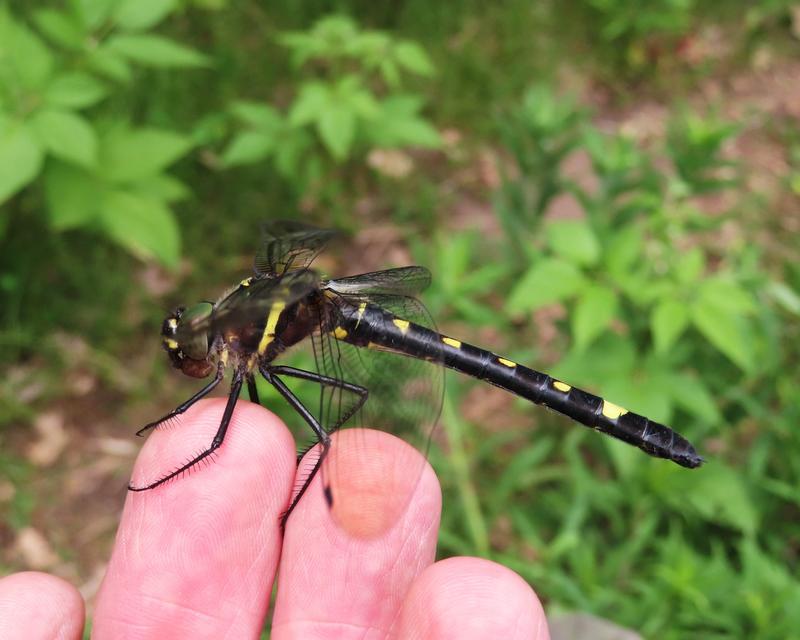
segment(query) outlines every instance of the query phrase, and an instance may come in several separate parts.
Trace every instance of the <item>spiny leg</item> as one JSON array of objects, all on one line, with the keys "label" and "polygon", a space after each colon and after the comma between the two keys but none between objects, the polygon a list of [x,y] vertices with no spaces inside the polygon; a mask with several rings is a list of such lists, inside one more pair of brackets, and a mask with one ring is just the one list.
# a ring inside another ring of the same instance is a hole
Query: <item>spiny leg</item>
[{"label": "spiny leg", "polygon": [[174,417],[183,413],[198,401],[208,395],[220,382],[224,376],[224,367],[221,362],[217,367],[217,372],[214,379],[199,391],[177,407],[161,418],[146,425],[136,432],[136,436],[142,436],[147,431]]},{"label": "spiny leg", "polygon": [[321,385],[341,388],[347,391],[357,394],[359,398],[355,405],[339,417],[334,425],[327,427],[327,433],[329,434],[335,431],[345,423],[356,413],[357,413],[368,399],[369,391],[365,387],[327,376],[314,372],[287,366],[280,365],[272,367],[269,370],[274,374],[285,375],[299,379],[315,382]]},{"label": "spiny leg", "polygon": [[257,387],[254,378],[251,374],[248,374],[246,379],[247,383],[248,392],[250,401],[256,404],[260,404],[259,399]]},{"label": "spiny leg", "polygon": [[289,516],[307,490],[320,468],[330,449],[330,437],[319,422],[286,385],[283,381],[278,378],[270,368],[261,367],[260,371],[264,377],[286,400],[295,411],[304,419],[314,432],[322,448],[319,456],[309,474],[303,481],[302,485],[285,512],[281,515],[281,525],[283,529]]},{"label": "spiny leg", "polygon": [[132,491],[143,491],[152,489],[164,483],[181,474],[209,456],[220,447],[224,440],[234,409],[239,397],[243,382],[243,376],[241,371],[235,371],[233,377],[231,388],[227,403],[218,429],[209,447],[183,465],[156,481],[147,485],[138,487],[129,484],[128,489]]}]

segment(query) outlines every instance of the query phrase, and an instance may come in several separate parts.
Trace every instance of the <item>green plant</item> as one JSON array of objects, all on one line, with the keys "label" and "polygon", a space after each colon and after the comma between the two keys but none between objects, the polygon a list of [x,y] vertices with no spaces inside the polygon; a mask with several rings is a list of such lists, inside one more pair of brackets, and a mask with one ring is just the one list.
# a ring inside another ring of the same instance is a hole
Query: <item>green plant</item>
[{"label": "green plant", "polygon": [[306,73],[298,80],[292,101],[285,112],[266,104],[239,101],[231,105],[231,112],[243,127],[233,138],[222,154],[223,165],[228,167],[270,160],[280,174],[300,192],[318,186],[323,177],[328,180],[327,189],[332,189],[332,172],[346,162],[362,161],[372,148],[408,146],[435,147],[440,143],[436,130],[420,114],[424,102],[419,96],[402,90],[404,73],[427,77],[433,73],[433,68],[423,49],[413,42],[395,38],[384,32],[359,29],[351,18],[334,15],[318,20],[308,31],[284,33],[278,41],[289,50],[295,68]]},{"label": "green plant", "polygon": [[[585,378],[606,379],[606,392],[618,397],[621,390],[639,406],[667,420],[679,406],[706,423],[717,421],[718,414],[704,381],[675,372],[691,370],[709,343],[747,373],[754,371],[758,346],[752,318],[756,307],[751,283],[744,282],[734,260],[709,268],[714,254],[693,239],[694,232],[720,227],[725,217],[710,218],[696,207],[692,197],[730,184],[705,177],[727,164],[716,157],[720,144],[735,133],[733,127],[708,124],[700,135],[695,118],[695,129],[674,126],[671,142],[666,151],[675,169],[673,175],[658,173],[651,158],[625,137],[604,135],[586,124],[582,140],[596,184],[586,188],[571,180],[526,171],[539,163],[517,163],[520,184],[504,185],[503,191],[525,189],[570,192],[585,213],[583,219],[546,219],[541,205],[528,210],[508,208],[503,215],[516,218],[515,228],[525,230],[512,241],[525,246],[527,266],[508,297],[507,312],[519,315],[553,303],[568,303],[572,351],[561,368],[583,372]],[[585,373],[598,368],[598,362],[615,367],[614,376]],[[698,341],[689,330],[696,331],[708,342]]]},{"label": "green plant", "polygon": [[[523,250],[506,304],[507,313],[518,316],[555,304],[566,312],[560,322],[571,339],[565,357],[551,370],[558,378],[592,386],[634,410],[675,425],[703,444],[700,433],[720,433],[710,464],[692,475],[652,463],[614,442],[602,441],[617,479],[612,486],[596,480],[576,446],[589,438],[579,429],[563,439],[564,462],[548,464],[541,446],[528,445],[494,463],[509,473],[493,485],[500,494],[487,500],[483,512],[495,517],[491,504],[514,504],[513,494],[530,495],[549,482],[567,483],[566,496],[544,498],[534,513],[513,505],[508,515],[525,544],[505,550],[498,559],[508,562],[563,603],[588,611],[615,610],[621,621],[638,619],[621,594],[628,591],[649,613],[641,631],[650,636],[675,637],[703,628],[703,637],[722,637],[742,629],[766,639],[783,637],[795,619],[788,602],[797,600],[797,584],[767,559],[777,548],[788,554],[786,540],[797,535],[797,527],[777,514],[798,509],[789,487],[798,476],[797,466],[779,453],[796,447],[795,431],[788,427],[800,408],[786,387],[795,385],[792,323],[781,314],[797,314],[796,294],[788,274],[784,282],[769,274],[759,248],[732,231],[731,224],[751,202],[734,165],[721,152],[738,128],[715,117],[682,110],[670,124],[666,145],[645,151],[624,135],[601,133],[581,115],[582,135],[571,147],[588,160],[586,173],[577,180],[557,172],[530,171],[546,153],[524,141],[534,133],[523,118],[510,151],[513,160],[498,197],[517,235],[505,242]],[[513,198],[514,194],[545,192],[575,198],[581,217],[562,218],[550,207],[538,207],[539,199]],[[627,530],[631,545],[617,551],[604,550],[605,533],[590,530],[599,519],[617,536]],[[527,546],[545,561],[541,573],[514,560]],[[729,206],[712,214],[700,208],[709,192]],[[734,610],[726,609],[730,582],[743,581]],[[634,565],[642,583],[630,584],[620,578]],[[664,599],[681,602],[682,620],[674,617],[675,606],[663,608]],[[616,595],[595,590],[616,580]],[[710,539],[697,521],[720,530]],[[778,532],[760,527],[763,521],[777,522]],[[729,236],[722,247],[715,240],[723,230]],[[553,576],[555,565],[563,565],[566,575]]]},{"label": "green plant", "polygon": [[203,67],[209,62],[204,55],[161,35],[148,32],[176,8],[174,0],[74,0],[61,9],[49,8],[32,11],[32,21],[47,41],[6,8],[0,9],[0,202],[10,206],[24,206],[9,199],[26,186],[44,192],[49,226],[52,230],[91,229],[105,235],[136,255],[155,258],[174,267],[180,254],[180,235],[169,204],[188,195],[188,189],[164,171],[191,149],[191,140],[178,132],[160,127],[132,125],[133,113],[124,100],[137,66],[181,69]]},{"label": "green plant", "polygon": [[595,42],[598,50],[607,57],[616,71],[632,75],[640,74],[655,62],[674,54],[682,37],[686,36],[692,25],[695,9],[695,0],[648,0],[644,2],[631,3],[624,0],[582,0],[578,5],[578,9],[589,28],[586,35]]},{"label": "green plant", "polygon": [[[521,243],[524,237],[523,230],[537,224],[555,196],[563,192],[565,187],[562,166],[565,159],[580,144],[582,124],[585,116],[572,97],[557,97],[548,86],[543,84],[530,88],[524,95],[520,106],[504,113],[498,119],[498,133],[503,144],[513,157],[514,165],[500,165],[502,187],[494,196],[495,209],[518,260],[524,260],[525,251]],[[536,176],[536,180],[521,180],[519,176]]]}]

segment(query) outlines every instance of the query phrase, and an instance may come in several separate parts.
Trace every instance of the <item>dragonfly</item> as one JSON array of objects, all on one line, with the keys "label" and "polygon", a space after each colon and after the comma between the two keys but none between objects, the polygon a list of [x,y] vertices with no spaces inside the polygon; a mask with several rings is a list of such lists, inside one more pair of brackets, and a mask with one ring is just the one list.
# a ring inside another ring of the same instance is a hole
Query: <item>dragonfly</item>
[{"label": "dragonfly", "polygon": [[[429,270],[421,266],[408,266],[331,279],[311,267],[313,261],[338,233],[295,222],[281,221],[264,224],[262,242],[254,260],[254,272],[215,301],[175,309],[164,321],[161,330],[162,344],[172,365],[191,378],[212,378],[204,387],[166,415],[142,427],[138,435],[173,420],[220,385],[228,369],[232,371],[229,394],[219,426],[209,445],[182,465],[149,482],[128,485],[131,491],[151,490],[183,474],[214,454],[223,444],[239,397],[245,385],[251,401],[260,402],[255,378],[260,375],[286,401],[313,433],[313,445],[298,454],[298,464],[311,449],[317,451],[291,498],[281,520],[283,525],[331,454],[333,434],[345,426],[360,424],[379,427],[425,446],[438,419],[444,396],[444,369],[452,369],[505,390],[535,404],[546,406],[578,423],[637,447],[650,456],[666,459],[691,470],[704,462],[691,443],[671,428],[558,379],[490,351],[438,332],[428,311],[416,297],[432,282]],[[314,367],[303,369],[279,363],[288,350],[301,343],[311,343]],[[311,383],[319,388],[318,402],[303,401],[287,381]],[[335,501],[330,481],[324,481],[325,496],[330,506]],[[403,470],[411,474],[420,472],[409,463]]]}]

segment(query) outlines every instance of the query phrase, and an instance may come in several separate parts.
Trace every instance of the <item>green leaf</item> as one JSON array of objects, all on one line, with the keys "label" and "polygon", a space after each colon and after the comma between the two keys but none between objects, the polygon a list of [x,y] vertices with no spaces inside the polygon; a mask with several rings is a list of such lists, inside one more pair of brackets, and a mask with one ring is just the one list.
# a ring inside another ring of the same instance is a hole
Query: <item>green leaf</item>
[{"label": "green leaf", "polygon": [[432,76],[434,73],[434,67],[430,59],[425,51],[419,44],[408,41],[400,41],[394,48],[394,53],[398,63],[406,69],[419,75],[426,76]]},{"label": "green leaf", "polygon": [[178,263],[180,255],[180,236],[177,223],[171,210],[160,200],[133,193],[122,191],[109,192],[102,200],[100,215],[102,226],[109,236],[136,256],[142,259],[155,258],[167,266],[174,268]]},{"label": "green leaf", "polygon": [[617,278],[626,276],[640,257],[644,246],[644,241],[641,230],[633,225],[629,225],[615,233],[610,239],[604,251],[604,261],[613,277]]},{"label": "green leaf", "polygon": [[616,315],[618,303],[617,295],[613,290],[597,285],[589,285],[584,289],[579,298],[571,318],[572,332],[576,350],[583,350],[599,335],[607,328]]},{"label": "green leaf", "polygon": [[393,95],[383,101],[379,106],[379,115],[363,123],[363,138],[369,146],[392,147],[406,146],[410,145],[427,148],[437,148],[441,146],[441,138],[437,130],[422,117],[417,114],[422,108],[422,102],[417,96],[401,95]]},{"label": "green leaf", "polygon": [[91,30],[98,27],[109,18],[118,0],[72,0],[71,4],[75,7],[77,15],[79,16],[86,27]]},{"label": "green leaf", "polygon": [[130,185],[130,190],[150,198],[160,200],[169,203],[187,199],[192,193],[190,188],[177,179],[167,174],[158,174],[146,178],[139,182],[134,183]]},{"label": "green leaf", "polygon": [[74,112],[54,109],[45,109],[36,113],[32,120],[32,124],[44,146],[56,157],[85,166],[93,166],[97,160],[97,138],[89,122]]},{"label": "green leaf", "polygon": [[572,264],[559,259],[545,259],[538,262],[528,270],[512,289],[506,304],[506,309],[509,313],[514,314],[531,311],[550,303],[564,300],[578,293],[585,285],[585,279],[581,272]]},{"label": "green leaf", "polygon": [[614,380],[623,381],[623,394],[626,382],[635,376],[634,369],[641,359],[630,339],[607,331],[584,351],[579,351],[572,349],[553,367],[551,373],[560,379],[572,384],[579,384],[596,385],[601,381],[610,381]]},{"label": "green leaf", "polygon": [[796,315],[800,315],[800,295],[785,283],[776,281],[771,281],[767,287],[767,291],[774,300],[787,311]]},{"label": "green leaf", "polygon": [[79,23],[75,21],[73,17],[66,12],[53,9],[40,9],[33,14],[34,21],[41,32],[54,43],[62,46],[68,49],[77,50],[81,48],[86,36]]},{"label": "green leaf", "polygon": [[25,125],[18,125],[14,126],[0,120],[0,204],[34,179],[41,169],[44,154],[34,134]]},{"label": "green leaf", "polygon": [[153,67],[166,68],[182,68],[207,66],[210,60],[204,55],[190,48],[162,36],[147,34],[137,34],[135,35],[117,35],[110,38],[107,44],[109,49],[135,62]]},{"label": "green leaf", "polygon": [[609,378],[602,381],[601,386],[605,399],[631,410],[659,421],[669,423],[673,410],[673,401],[671,397],[664,393],[664,377],[669,372],[648,362],[643,369],[640,362],[630,373],[628,378],[620,377]]},{"label": "green leaf", "polygon": [[117,6],[114,12],[114,21],[122,28],[128,30],[142,30],[151,28],[161,22],[176,6],[176,0],[122,0]]},{"label": "green leaf", "polygon": [[49,163],[44,175],[45,198],[48,206],[48,213],[52,226],[58,230],[89,226],[95,222],[99,211],[99,203],[102,197],[103,187],[94,176],[76,166],[57,161]]},{"label": "green leaf", "polygon": [[105,86],[93,77],[87,74],[79,72],[72,72],[57,76],[47,87],[44,97],[46,102],[51,106],[75,109],[80,109],[91,106],[104,98],[107,94]]},{"label": "green leaf", "polygon": [[596,236],[587,222],[582,220],[560,220],[552,222],[545,227],[548,244],[555,253],[575,264],[582,265],[595,265],[600,255],[600,246]]},{"label": "green leaf", "polygon": [[231,105],[230,110],[232,114],[243,122],[257,128],[269,131],[276,130],[283,126],[283,119],[279,112],[273,107],[269,105],[255,102],[243,101],[236,101]]},{"label": "green leaf", "polygon": [[689,321],[689,310],[686,304],[673,299],[663,299],[655,306],[651,314],[650,323],[655,350],[660,353],[666,353],[673,345],[677,338],[681,335],[688,325]]},{"label": "green leaf", "polygon": [[3,19],[3,27],[0,31],[0,58],[4,67],[8,65],[14,75],[17,82],[27,89],[40,89],[46,84],[52,73],[54,62],[53,55],[48,47],[40,38],[24,25],[14,21],[7,14]]},{"label": "green leaf", "polygon": [[704,421],[711,424],[718,424],[722,418],[713,396],[703,381],[694,376],[687,374],[669,374],[664,378],[665,382],[664,390],[673,398],[675,404]]},{"label": "green leaf", "polygon": [[744,533],[752,535],[758,528],[758,511],[744,482],[744,476],[741,471],[730,468],[719,462],[703,467],[702,471],[692,475],[691,490],[683,493],[684,499],[698,511],[705,519],[734,527]]},{"label": "green leaf", "polygon": [[747,315],[755,312],[755,302],[752,295],[741,287],[730,278],[720,275],[705,280],[698,285],[698,296],[703,302],[735,314]]},{"label": "green leaf", "polygon": [[132,77],[132,73],[130,65],[123,56],[115,52],[104,46],[102,46],[90,52],[88,59],[89,66],[98,73],[112,80],[119,82],[126,83],[130,81]]},{"label": "green leaf", "polygon": [[301,129],[292,129],[289,135],[282,139],[275,151],[275,167],[281,175],[291,181],[294,185],[303,184],[309,176],[308,173],[315,170],[313,157],[307,163],[304,159],[308,150],[313,147],[314,141],[311,134]]},{"label": "green leaf", "polygon": [[320,82],[310,82],[303,85],[298,96],[294,101],[289,111],[289,121],[292,126],[301,126],[318,120],[333,101],[329,87]]},{"label": "green leaf", "polygon": [[222,154],[222,162],[223,166],[228,167],[251,164],[261,161],[271,153],[275,147],[276,138],[254,131],[249,131],[237,134]]},{"label": "green leaf", "polygon": [[150,128],[131,129],[125,128],[117,128],[108,132],[101,143],[100,164],[99,169],[109,181],[121,183],[139,180],[159,173],[186,154],[192,146],[187,138],[172,131]]},{"label": "green leaf", "polygon": [[742,316],[719,304],[714,299],[705,299],[701,297],[690,307],[690,313],[693,324],[706,338],[715,347],[745,371],[751,370],[754,365],[754,357],[752,348],[753,338],[749,325]]},{"label": "green leaf", "polygon": [[347,158],[354,139],[356,121],[355,114],[346,106],[330,105],[320,116],[317,123],[317,130],[325,146],[335,159],[341,161]]},{"label": "green leaf", "polygon": [[356,76],[348,75],[343,78],[337,85],[335,89],[335,95],[336,103],[343,107],[347,107],[357,116],[361,119],[366,120],[377,118],[380,114],[380,108],[378,103],[371,91],[364,87],[361,79]]},{"label": "green leaf", "polygon": [[702,275],[706,265],[705,255],[700,248],[695,247],[681,254],[675,269],[676,276],[679,283],[692,286],[699,280]]}]

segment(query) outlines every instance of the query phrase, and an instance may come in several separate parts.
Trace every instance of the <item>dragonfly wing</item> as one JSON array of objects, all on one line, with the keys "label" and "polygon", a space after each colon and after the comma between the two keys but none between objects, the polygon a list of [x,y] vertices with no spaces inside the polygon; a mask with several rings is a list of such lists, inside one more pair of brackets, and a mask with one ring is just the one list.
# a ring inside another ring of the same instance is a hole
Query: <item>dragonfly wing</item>
[{"label": "dragonfly wing", "polygon": [[322,229],[294,221],[279,220],[262,224],[262,242],[254,260],[254,270],[257,275],[278,276],[290,271],[307,268],[314,259],[338,232],[333,230]]},{"label": "dragonfly wing", "polygon": [[431,282],[431,273],[427,268],[419,266],[407,266],[331,280],[325,283],[325,287],[344,296],[374,296],[378,295],[407,297],[417,295],[428,287]]},{"label": "dragonfly wing", "polygon": [[[314,353],[318,370],[324,375],[366,388],[369,394],[365,403],[352,418],[345,421],[358,399],[348,390],[333,387],[322,390],[319,414],[322,423],[328,430],[358,427],[342,431],[335,440],[334,449],[322,469],[323,479],[332,496],[334,516],[346,530],[353,532],[352,517],[365,513],[364,500],[374,499],[375,483],[360,479],[354,483],[354,476],[377,468],[381,479],[378,484],[387,490],[381,493],[382,512],[398,519],[406,508],[425,467],[428,448],[441,410],[444,390],[443,350],[438,340],[426,359],[408,357],[389,351],[354,346],[327,333],[314,336]],[[421,302],[408,296],[374,294],[370,296],[370,303],[381,307],[403,320],[435,330],[432,318]],[[386,431],[404,440],[408,445],[393,446],[391,459],[377,463],[375,453],[385,449],[386,435],[374,430]],[[359,304],[358,300],[342,296],[331,305]],[[336,441],[346,443],[346,457],[336,446]],[[365,533],[357,524],[355,533]]]}]

